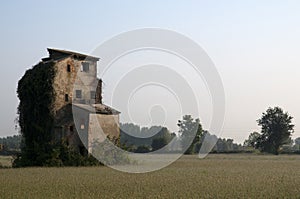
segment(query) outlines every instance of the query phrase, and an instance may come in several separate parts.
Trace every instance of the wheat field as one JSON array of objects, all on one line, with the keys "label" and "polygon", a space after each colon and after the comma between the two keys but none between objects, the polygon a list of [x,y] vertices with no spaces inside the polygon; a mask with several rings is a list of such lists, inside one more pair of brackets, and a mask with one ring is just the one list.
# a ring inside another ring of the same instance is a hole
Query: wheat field
[{"label": "wheat field", "polygon": [[0,198],[300,198],[300,156],[294,155],[283,155],[277,156],[263,155],[237,154],[210,155],[204,159],[198,159],[197,156],[184,156],[166,168],[154,172],[141,174],[134,174],[124,173],[105,167],[76,167],[54,168],[31,168],[9,169],[0,169],[1,182],[0,191]]}]

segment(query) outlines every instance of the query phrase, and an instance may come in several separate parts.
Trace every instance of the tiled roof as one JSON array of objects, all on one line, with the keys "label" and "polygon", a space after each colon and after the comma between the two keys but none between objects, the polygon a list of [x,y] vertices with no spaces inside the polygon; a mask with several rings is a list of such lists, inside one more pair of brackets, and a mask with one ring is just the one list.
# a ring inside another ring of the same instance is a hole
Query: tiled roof
[{"label": "tiled roof", "polygon": [[58,53],[67,55],[71,55],[79,57],[83,59],[89,58],[87,59],[93,59],[97,61],[100,59],[100,58],[84,54],[76,52],[65,50],[51,48],[47,48],[48,52],[49,52],[50,56],[54,53]]}]

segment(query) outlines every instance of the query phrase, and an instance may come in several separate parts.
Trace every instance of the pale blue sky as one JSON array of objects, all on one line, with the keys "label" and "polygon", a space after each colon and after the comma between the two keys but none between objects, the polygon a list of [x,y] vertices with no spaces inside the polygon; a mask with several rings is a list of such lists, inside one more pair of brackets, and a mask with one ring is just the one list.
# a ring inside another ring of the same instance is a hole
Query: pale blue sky
[{"label": "pale blue sky", "polygon": [[86,4],[81,1],[53,1],[49,2],[35,1],[12,1],[2,2],[0,7],[1,43],[0,53],[2,62],[2,66],[0,90],[2,94],[2,98],[0,118],[0,137],[15,134],[14,123],[18,101],[16,95],[16,88],[17,82],[27,69],[39,61],[41,57],[47,56],[46,47],[52,47],[66,49],[88,53],[105,40],[118,33],[138,28],[151,27],[167,28],[186,35],[201,45],[213,60],[223,81],[226,97],[226,120],[224,126],[223,137],[233,137],[236,141],[241,142],[254,130],[258,130],[256,121],[269,106],[281,106],[293,116],[296,127],[296,131],[293,137],[300,137],[300,105],[300,96],[298,92],[300,83],[300,62],[299,58],[300,46],[300,1],[237,1],[171,1],[90,1]]}]

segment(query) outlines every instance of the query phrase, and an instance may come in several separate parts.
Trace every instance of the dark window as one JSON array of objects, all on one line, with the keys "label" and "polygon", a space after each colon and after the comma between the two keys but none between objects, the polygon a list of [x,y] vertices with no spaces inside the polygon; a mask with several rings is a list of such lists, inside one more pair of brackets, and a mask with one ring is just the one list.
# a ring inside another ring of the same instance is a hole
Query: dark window
[{"label": "dark window", "polygon": [[72,126],[69,127],[70,132],[73,132],[74,131],[74,127]]},{"label": "dark window", "polygon": [[77,98],[81,99],[82,97],[82,91],[80,90],[76,90],[76,98]]},{"label": "dark window", "polygon": [[90,98],[92,99],[96,99],[96,92],[95,91],[91,91],[90,94]]},{"label": "dark window", "polygon": [[69,101],[69,97],[68,94],[65,94],[65,101],[68,102]]},{"label": "dark window", "polygon": [[76,90],[76,98],[77,98],[81,99],[82,97],[82,91],[80,90]]},{"label": "dark window", "polygon": [[67,72],[71,72],[71,67],[68,63],[67,68]]},{"label": "dark window", "polygon": [[87,62],[82,62],[82,71],[85,72],[89,72],[89,63]]}]

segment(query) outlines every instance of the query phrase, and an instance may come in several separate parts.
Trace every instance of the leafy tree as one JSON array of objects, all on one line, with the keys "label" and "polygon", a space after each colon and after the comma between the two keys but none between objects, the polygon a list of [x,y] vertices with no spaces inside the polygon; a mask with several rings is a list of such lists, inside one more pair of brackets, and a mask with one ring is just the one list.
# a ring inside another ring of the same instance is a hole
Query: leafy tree
[{"label": "leafy tree", "polygon": [[217,141],[216,146],[217,152],[228,152],[233,150],[233,139],[227,139],[227,140],[223,138],[224,139],[219,138]]},{"label": "leafy tree", "polygon": [[120,124],[120,141],[122,148],[128,151],[136,151],[136,149],[140,146],[145,146],[148,148],[150,148],[154,140],[162,138],[167,142],[167,144],[171,141],[174,136],[170,132],[166,127],[159,126],[143,127],[142,128],[138,125],[137,125],[130,123],[121,124],[123,123]]},{"label": "leafy tree", "polygon": [[295,145],[294,146],[295,150],[298,150],[296,151],[300,150],[300,137],[299,137],[295,139],[294,142]]},{"label": "leafy tree", "polygon": [[168,140],[164,137],[161,137],[153,139],[151,146],[153,151],[154,151],[158,150],[162,148],[168,144]]},{"label": "leafy tree", "polygon": [[212,150],[215,151],[216,151],[217,146],[216,145],[218,138],[216,135],[212,135],[206,130],[202,130],[202,134],[201,135],[200,140],[197,144],[196,142],[195,148],[195,152],[200,152],[200,150],[203,146],[204,147],[203,150],[204,151],[210,152],[208,151],[212,149],[208,149],[207,147],[210,147],[206,145],[202,146],[204,142],[205,139],[208,143],[215,143],[215,145]]},{"label": "leafy tree", "polygon": [[300,137],[299,137],[294,140],[295,144],[300,145]]},{"label": "leafy tree", "polygon": [[254,132],[250,134],[247,140],[245,140],[244,145],[245,146],[252,147],[256,148],[257,146],[257,142],[260,136],[261,135],[257,132]]},{"label": "leafy tree", "polygon": [[257,141],[256,148],[259,148],[261,151],[266,152],[272,153],[278,155],[280,147],[288,142],[290,137],[294,130],[293,131],[294,126],[292,123],[292,119],[293,119],[287,112],[283,112],[282,108],[276,107],[274,108],[270,108],[264,113],[263,114],[261,118],[257,120],[259,126],[261,126],[261,134],[258,138]]},{"label": "leafy tree", "polygon": [[177,125],[179,126],[179,132],[181,139],[182,148],[187,148],[185,147],[189,146],[185,152],[185,154],[192,154],[196,152],[195,150],[196,144],[200,142],[202,135],[203,132],[201,124],[199,119],[196,119],[194,120],[191,115],[185,115],[182,120],[179,120]]}]

